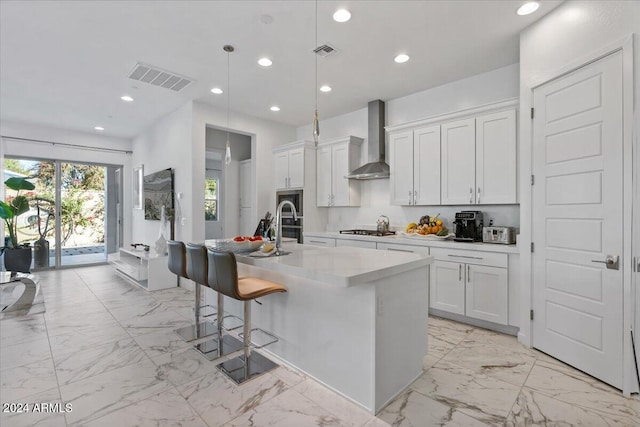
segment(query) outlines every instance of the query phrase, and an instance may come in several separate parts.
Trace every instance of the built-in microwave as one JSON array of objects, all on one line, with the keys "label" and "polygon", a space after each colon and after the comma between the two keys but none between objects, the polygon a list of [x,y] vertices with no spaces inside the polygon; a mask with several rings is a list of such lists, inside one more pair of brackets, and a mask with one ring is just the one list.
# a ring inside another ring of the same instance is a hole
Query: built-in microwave
[{"label": "built-in microwave", "polygon": [[298,219],[294,220],[289,206],[283,207],[282,217],[282,236],[284,237],[295,238],[299,243],[303,243],[303,190],[290,190],[288,191],[280,191],[276,193],[276,197],[277,207],[283,200],[288,200],[295,206]]},{"label": "built-in microwave", "polygon": [[[299,216],[303,216],[303,190],[289,190],[287,191],[280,191],[276,193],[276,208],[283,200],[288,200],[295,206],[297,215]],[[287,206],[283,210],[283,215],[290,216],[290,210]]]}]

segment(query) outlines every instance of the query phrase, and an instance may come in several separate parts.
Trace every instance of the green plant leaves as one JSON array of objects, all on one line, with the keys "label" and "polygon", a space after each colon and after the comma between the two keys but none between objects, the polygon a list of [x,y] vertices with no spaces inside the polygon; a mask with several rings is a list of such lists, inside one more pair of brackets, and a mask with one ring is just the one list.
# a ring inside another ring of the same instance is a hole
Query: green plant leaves
[{"label": "green plant leaves", "polygon": [[9,188],[17,191],[22,190],[34,190],[36,186],[25,178],[21,177],[11,177],[5,181],[5,185]]},{"label": "green plant leaves", "polygon": [[2,201],[0,201],[0,218],[5,219],[10,219],[14,217],[15,215],[13,206],[10,205]]},{"label": "green plant leaves", "polygon": [[16,196],[11,202],[12,207],[13,205],[14,211],[14,215],[17,216],[27,212],[30,209],[28,199],[24,196]]}]

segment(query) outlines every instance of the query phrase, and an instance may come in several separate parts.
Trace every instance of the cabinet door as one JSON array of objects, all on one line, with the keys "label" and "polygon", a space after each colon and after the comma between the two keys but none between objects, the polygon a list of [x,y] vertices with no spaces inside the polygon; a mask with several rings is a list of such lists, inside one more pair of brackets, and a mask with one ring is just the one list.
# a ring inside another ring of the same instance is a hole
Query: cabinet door
[{"label": "cabinet door", "polygon": [[286,152],[279,152],[275,154],[274,169],[274,177],[275,185],[276,189],[286,189],[288,184],[289,172],[289,153],[285,151]]},{"label": "cabinet door", "polygon": [[302,188],[304,185],[304,147],[289,150],[289,188]]},{"label": "cabinet door", "polygon": [[330,146],[318,148],[316,155],[316,204],[323,207],[330,206],[331,193],[332,167],[332,151]]},{"label": "cabinet door", "polygon": [[413,138],[413,132],[412,130],[392,135],[391,134],[389,144],[390,156],[389,160],[390,164],[390,182],[391,204],[396,205],[409,205],[413,204]]},{"label": "cabinet door", "polygon": [[492,114],[476,117],[476,179],[475,198],[477,204],[493,204],[516,203],[517,187],[516,164],[516,120],[515,109]]},{"label": "cabinet door", "polygon": [[242,208],[251,207],[251,160],[241,161],[240,164],[239,174],[240,188],[240,207]]},{"label": "cabinet door", "polygon": [[441,200],[440,195],[440,126],[436,125],[414,130],[413,141],[413,156],[414,160],[413,175],[413,184],[416,198],[415,205],[439,205]]},{"label": "cabinet door", "polygon": [[240,207],[240,230],[239,234],[246,236],[252,236],[256,230],[258,224],[254,222],[251,216],[251,207]]},{"label": "cabinet door", "polygon": [[332,193],[333,197],[332,202],[332,206],[351,206],[349,181],[350,180],[344,177],[349,174],[349,147],[347,143],[343,144],[337,144],[332,146],[332,165],[331,169],[332,183]]},{"label": "cabinet door", "polygon": [[435,261],[430,267],[430,307],[441,310],[462,315],[465,315],[465,277],[464,264],[444,261]]},{"label": "cabinet door", "polygon": [[466,316],[506,325],[508,320],[508,290],[507,269],[502,268],[466,264]]},{"label": "cabinet door", "polygon": [[441,125],[441,146],[442,154],[441,163],[442,173],[441,192],[442,204],[449,205],[475,204],[475,119],[471,118]]}]

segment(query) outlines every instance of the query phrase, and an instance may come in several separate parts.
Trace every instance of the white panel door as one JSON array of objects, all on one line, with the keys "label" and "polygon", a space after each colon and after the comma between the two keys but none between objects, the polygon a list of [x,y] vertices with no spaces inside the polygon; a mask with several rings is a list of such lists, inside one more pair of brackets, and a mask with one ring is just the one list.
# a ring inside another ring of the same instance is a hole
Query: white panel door
[{"label": "white panel door", "polygon": [[441,148],[442,152],[441,165],[442,174],[441,179],[441,191],[442,205],[462,205],[475,203],[475,119],[471,118],[441,125]]},{"label": "white panel door", "polygon": [[316,157],[316,202],[317,206],[322,207],[330,206],[331,198],[332,186],[331,182],[332,178],[332,167],[331,163],[332,151],[330,146],[317,148]]},{"label": "white panel door", "polygon": [[331,157],[332,157],[331,166],[332,188],[332,206],[350,206],[350,193],[349,180],[345,176],[349,174],[349,147],[347,143],[342,144],[337,144],[332,146]]},{"label": "white panel door", "polygon": [[507,269],[494,267],[466,264],[466,315],[475,318],[506,325],[508,320],[508,282]]},{"label": "white panel door", "polygon": [[304,186],[304,147],[289,150],[289,188],[300,188]]},{"label": "white panel door", "polygon": [[289,169],[289,153],[285,151],[276,153],[274,157],[274,177],[275,185],[276,189],[286,189],[288,185]]},{"label": "white panel door", "polygon": [[412,130],[391,135],[389,143],[390,157],[390,182],[391,204],[396,205],[411,205],[413,202],[413,169],[414,165],[413,150],[413,132]]},{"label": "white panel door", "polygon": [[243,208],[247,207],[251,207],[252,203],[251,202],[251,168],[252,164],[251,159],[240,162],[239,174],[240,186],[240,207]]},{"label": "white panel door", "polygon": [[516,155],[516,114],[515,109],[482,116],[476,118],[476,182],[475,195],[477,204],[501,204],[516,203],[517,188]]},{"label": "white panel door", "polygon": [[430,266],[430,307],[441,310],[462,315],[465,315],[465,277],[464,264],[437,260]]},{"label": "white panel door", "polygon": [[622,388],[623,298],[623,282],[622,269],[610,269],[603,263],[607,256],[621,256],[623,251],[622,146],[622,54],[617,52],[535,89],[533,93],[535,116],[533,123],[533,171],[536,179],[533,188],[533,237],[535,251],[532,257],[533,277],[533,346],[618,388]]},{"label": "white panel door", "polygon": [[413,154],[414,160],[413,181],[415,200],[416,205],[440,205],[440,126],[436,125],[414,130],[413,141]]}]

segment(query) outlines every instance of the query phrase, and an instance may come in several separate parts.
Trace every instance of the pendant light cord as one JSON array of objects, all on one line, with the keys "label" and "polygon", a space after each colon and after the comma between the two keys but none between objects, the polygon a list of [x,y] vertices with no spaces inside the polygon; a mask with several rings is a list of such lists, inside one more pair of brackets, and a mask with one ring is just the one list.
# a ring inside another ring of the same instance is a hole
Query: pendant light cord
[{"label": "pendant light cord", "polygon": [[[317,115],[318,97],[318,53],[314,52],[315,56],[315,85],[314,89],[315,99],[315,110]],[[314,51],[318,46],[318,1],[316,0],[315,3],[315,42]]]},{"label": "pendant light cord", "polygon": [[230,52],[231,51],[227,50],[227,145],[229,145],[229,132],[230,100]]}]

